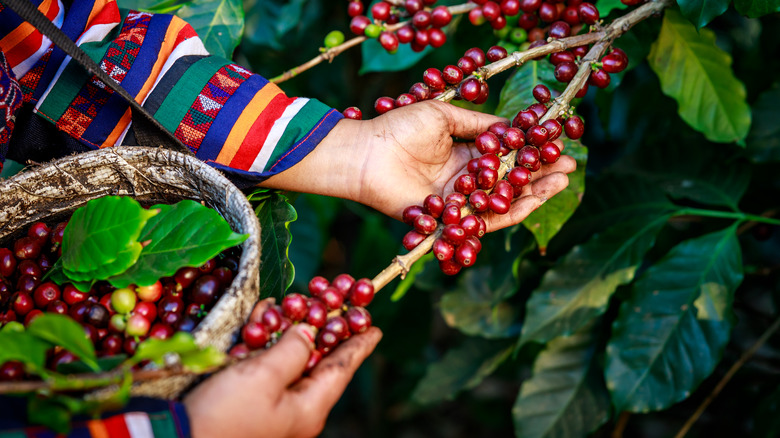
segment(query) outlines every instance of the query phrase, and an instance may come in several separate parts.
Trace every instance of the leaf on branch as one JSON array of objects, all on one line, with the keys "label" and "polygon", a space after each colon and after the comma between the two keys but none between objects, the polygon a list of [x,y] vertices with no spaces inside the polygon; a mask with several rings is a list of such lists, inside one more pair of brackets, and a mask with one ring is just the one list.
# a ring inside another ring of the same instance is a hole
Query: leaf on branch
[{"label": "leaf on branch", "polygon": [[254,208],[260,223],[261,233],[260,290],[261,296],[265,297],[270,296],[282,297],[293,281],[295,274],[294,268],[289,259],[289,248],[292,237],[289,231],[290,223],[297,219],[297,212],[283,194],[275,193]]},{"label": "leaf on branch", "polygon": [[653,246],[656,236],[668,219],[668,212],[659,212],[655,215],[636,218],[630,221],[619,222],[602,233],[596,235],[584,244],[576,246],[552,269],[546,272],[540,285],[532,294],[526,306],[526,314],[520,344],[532,341],[543,343],[560,336],[567,336],[576,331],[603,313],[617,287],[631,282],[647,251]]},{"label": "leaf on branch", "polygon": [[31,424],[37,424],[45,426],[60,434],[68,434],[71,428],[71,417],[74,412],[66,405],[59,402],[57,398],[48,398],[31,396],[28,400],[28,419]]},{"label": "leaf on branch", "polygon": [[179,268],[186,266],[200,266],[226,249],[242,243],[249,235],[234,233],[225,219],[220,216],[218,212],[195,201],[183,200],[173,205],[156,205],[150,208],[160,212],[148,221],[137,240],[148,243],[142,250],[135,264],[119,275],[109,278],[109,282],[114,286],[119,288],[134,284],[143,286],[153,284],[162,277],[174,275]]},{"label": "leaf on branch", "polygon": [[728,342],[735,319],[732,308],[734,293],[743,278],[741,252],[735,226],[683,242],[672,249],[663,259],[646,271],[635,285],[630,299],[622,304],[607,349],[605,376],[613,403],[618,410],[645,412],[664,409],[685,398],[714,370]]},{"label": "leaf on branch", "polygon": [[596,4],[599,14],[602,18],[606,17],[614,10],[618,9],[622,10],[627,8],[628,6],[624,4],[619,0],[599,0]]},{"label": "leaf on branch", "polygon": [[780,161],[780,123],[777,122],[780,120],[780,83],[775,83],[773,87],[759,95],[758,99],[752,107],[753,117],[753,123],[746,141],[747,145],[747,150],[753,161],[761,163],[768,162],[775,162]]},{"label": "leaf on branch", "polygon": [[573,157],[577,163],[577,169],[572,173],[568,175],[569,184],[565,189],[548,200],[539,208],[530,214],[522,223],[527,229],[533,233],[539,246],[540,253],[544,256],[548,244],[568,220],[579,206],[585,191],[585,174],[588,152],[587,148],[578,141],[574,141],[567,139],[562,139],[565,145],[564,154]]},{"label": "leaf on branch", "polygon": [[694,25],[699,29],[705,26],[715,18],[721,15],[727,10],[731,0],[676,0],[683,15]]},{"label": "leaf on branch", "polygon": [[507,81],[501,91],[499,99],[499,103],[495,113],[498,116],[507,118],[511,121],[519,111],[524,110],[532,104],[537,103],[532,94],[531,91],[535,86],[541,84],[547,86],[555,96],[554,90],[560,92],[566,87],[554,78],[554,66],[545,60],[541,61],[531,61],[517,69]]},{"label": "leaf on branch", "polygon": [[394,302],[398,301],[405,296],[405,295],[414,284],[418,276],[424,269],[427,264],[435,260],[433,253],[428,253],[415,262],[410,268],[403,279],[399,282],[390,299]]},{"label": "leaf on branch", "polygon": [[178,10],[175,14],[189,23],[195,30],[203,42],[209,53],[228,59],[232,59],[233,53],[240,42],[244,32],[244,12],[242,0],[192,0]]},{"label": "leaf on branch", "polygon": [[515,435],[520,438],[584,437],[608,420],[610,416],[610,401],[598,363],[594,356],[595,340],[594,324],[590,324],[573,335],[552,340],[538,356],[534,364],[532,377],[523,383],[518,397],[512,410],[515,428]]},{"label": "leaf on branch", "polygon": [[478,338],[468,338],[460,346],[450,349],[439,361],[429,365],[424,376],[417,385],[412,395],[412,399],[418,403],[426,405],[454,399],[458,392],[472,388],[478,385],[509,357],[512,351],[512,344],[506,340],[500,341],[488,341]]},{"label": "leaf on branch", "polygon": [[716,142],[741,142],[746,136],[750,126],[751,118],[750,109],[747,104],[745,86],[734,75],[731,69],[732,58],[716,45],[714,32],[708,29],[698,31],[677,12],[673,10],[666,10],[661,30],[648,58],[651,67],[660,79],[663,92],[677,101],[679,106],[678,112],[683,120],[710,140]]},{"label": "leaf on branch", "polygon": [[503,338],[513,336],[519,333],[519,326],[516,321],[516,309],[504,300],[516,292],[518,286],[517,280],[510,270],[498,271],[492,266],[481,266],[469,270],[459,278],[457,289],[442,296],[440,303],[441,312],[446,323],[466,334],[488,338]]},{"label": "leaf on branch", "polygon": [[57,345],[74,354],[94,371],[100,370],[94,348],[83,327],[70,317],[58,314],[50,313],[45,313],[31,322],[27,328],[27,333],[40,339],[47,341],[53,345]]},{"label": "leaf on branch", "polygon": [[776,0],[735,0],[735,6],[738,12],[751,18],[756,18],[774,13],[780,12],[780,1]]},{"label": "leaf on branch", "polygon": [[296,237],[289,246],[289,260],[295,268],[295,288],[304,290],[307,286],[309,279],[315,276],[330,235],[330,228],[334,221],[339,210],[338,206],[342,201],[336,198],[307,194],[303,194],[295,200],[294,207],[297,211],[298,219],[290,224],[290,234]]},{"label": "leaf on branch", "polygon": [[64,232],[62,246],[62,265],[66,276],[75,281],[74,285],[80,286],[76,283],[105,279],[123,272],[137,260],[142,248],[138,238],[147,221],[156,214],[156,211],[143,209],[137,201],[129,197],[107,196],[92,200],[74,212]]},{"label": "leaf on branch", "polygon": [[24,363],[29,372],[38,372],[45,369],[46,356],[47,350],[54,345],[34,336],[26,332],[18,332],[11,330],[2,330],[0,334],[0,364],[12,360],[20,361]]}]

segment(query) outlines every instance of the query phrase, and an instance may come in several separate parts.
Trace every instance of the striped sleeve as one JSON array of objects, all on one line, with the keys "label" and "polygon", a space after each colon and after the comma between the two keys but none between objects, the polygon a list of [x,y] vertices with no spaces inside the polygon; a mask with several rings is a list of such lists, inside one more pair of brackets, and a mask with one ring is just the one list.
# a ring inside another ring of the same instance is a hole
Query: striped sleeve
[{"label": "striped sleeve", "polygon": [[[315,99],[288,97],[278,86],[230,61],[209,54],[191,26],[175,16],[120,10],[113,0],[76,2],[64,13],[61,0],[38,0],[43,11],[116,81],[201,159],[246,183],[257,183],[296,164],[322,140],[343,116]],[[38,34],[34,29],[17,30],[29,25],[20,22],[11,11],[0,9],[0,49],[6,54],[13,52],[20,55],[8,61],[19,79],[25,101],[31,104],[38,115],[89,148],[137,144],[128,104],[95,77],[89,77],[82,68],[44,39],[23,36]]]}]

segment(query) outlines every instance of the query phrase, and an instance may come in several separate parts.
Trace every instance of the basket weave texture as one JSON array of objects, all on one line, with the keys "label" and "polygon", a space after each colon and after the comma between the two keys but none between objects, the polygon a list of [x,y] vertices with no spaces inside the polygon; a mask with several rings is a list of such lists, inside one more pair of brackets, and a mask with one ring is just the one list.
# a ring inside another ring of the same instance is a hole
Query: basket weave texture
[{"label": "basket weave texture", "polygon": [[[234,333],[238,331],[248,317],[259,295],[260,225],[245,195],[221,174],[195,157],[164,149],[144,147],[115,147],[83,153],[47,163],[0,182],[0,240],[6,241],[22,233],[33,222],[44,221],[49,223],[67,218],[76,209],[93,199],[109,195],[132,196],[145,205],[176,202],[182,199],[196,199],[218,211],[237,233],[249,233],[249,238],[242,244],[239,270],[232,283],[209,313],[193,332],[196,341],[200,346],[211,345],[225,352],[232,342]],[[135,384],[132,394],[174,399],[193,382],[194,377],[179,376]]]}]

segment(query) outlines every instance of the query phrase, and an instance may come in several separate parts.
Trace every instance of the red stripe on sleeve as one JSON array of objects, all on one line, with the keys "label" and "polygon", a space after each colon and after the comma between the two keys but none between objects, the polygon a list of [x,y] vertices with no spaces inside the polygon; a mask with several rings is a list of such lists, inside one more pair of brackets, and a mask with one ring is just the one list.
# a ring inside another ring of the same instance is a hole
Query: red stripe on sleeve
[{"label": "red stripe on sleeve", "polygon": [[274,98],[255,121],[247,134],[233,159],[228,166],[242,170],[249,170],[260,151],[273,125],[282,115],[284,111],[295,99],[287,96],[283,94],[279,94]]}]

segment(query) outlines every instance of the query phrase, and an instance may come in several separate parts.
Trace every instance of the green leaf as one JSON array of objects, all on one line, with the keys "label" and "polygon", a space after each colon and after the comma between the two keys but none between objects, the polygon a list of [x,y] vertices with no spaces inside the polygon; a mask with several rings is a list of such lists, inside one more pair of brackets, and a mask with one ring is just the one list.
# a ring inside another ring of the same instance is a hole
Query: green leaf
[{"label": "green leaf", "polygon": [[574,438],[584,437],[607,421],[610,416],[610,407],[609,394],[605,386],[598,362],[594,356],[595,344],[594,323],[570,336],[553,339],[538,356],[534,364],[532,377],[523,383],[520,392],[512,410],[515,428],[515,435],[519,438],[569,437]]},{"label": "green leaf", "polygon": [[310,0],[261,0],[254,2],[247,2],[247,19],[245,36],[252,44],[271,47],[276,50],[283,50],[285,39],[290,31],[302,24],[303,13],[306,6],[312,7]]},{"label": "green leaf", "polygon": [[599,0],[596,4],[600,17],[604,18],[608,16],[612,11],[617,9],[622,10],[627,8],[627,5],[623,4],[620,0]]},{"label": "green leaf", "polygon": [[23,362],[29,371],[37,373],[44,369],[45,365],[47,350],[54,345],[25,332],[16,332],[12,330],[2,330],[0,334],[0,364],[10,360],[15,360]]},{"label": "green leaf", "polygon": [[202,373],[223,364],[226,360],[227,356],[212,346],[207,346],[207,347],[199,350],[181,354],[180,359],[182,366],[186,369],[196,373]]},{"label": "green leaf", "polygon": [[775,83],[772,88],[760,94],[756,102],[752,107],[753,117],[753,123],[746,141],[747,145],[747,150],[753,161],[759,163],[780,161],[780,123],[776,123],[780,118],[780,83]]},{"label": "green leaf", "polygon": [[677,12],[673,10],[666,10],[660,34],[652,49],[648,59],[651,67],[659,77],[663,92],[677,101],[679,105],[678,111],[682,119],[693,128],[701,133],[708,139],[715,142],[740,142],[747,136],[751,120],[750,109],[747,104],[745,87],[734,75],[731,69],[731,56],[715,45],[715,33],[707,28],[698,31]]},{"label": "green leaf", "polygon": [[774,13],[780,12],[780,1],[776,0],[735,0],[735,6],[738,12],[751,18],[756,18]]},{"label": "green leaf", "polygon": [[63,252],[62,256],[63,268],[67,276],[76,282],[100,280],[122,273],[136,261],[142,250],[138,238],[145,224],[156,212],[142,208],[137,201],[129,197],[107,196],[89,201],[86,205],[76,210],[69,221],[63,236],[62,248]]},{"label": "green leaf", "polygon": [[168,339],[149,338],[140,343],[137,348],[136,352],[131,359],[134,362],[140,362],[145,360],[149,360],[159,365],[163,365],[165,356],[169,354],[184,355],[201,350],[190,333],[183,332],[177,332]]},{"label": "green leaf", "polygon": [[414,52],[409,44],[400,44],[396,53],[392,54],[383,49],[377,39],[367,39],[361,46],[362,64],[359,73],[361,75],[373,72],[383,72],[400,71],[405,70],[413,66],[434,49],[429,46],[420,52]]},{"label": "green leaf", "polygon": [[0,329],[0,333],[17,333],[24,332],[25,328],[23,324],[17,321],[9,321],[3,325]]},{"label": "green leaf", "polygon": [[659,212],[652,216],[636,218],[630,221],[619,222],[604,232],[596,235],[584,244],[576,246],[550,270],[545,273],[540,285],[533,293],[526,306],[526,314],[520,344],[532,341],[543,343],[560,336],[568,336],[604,312],[612,295],[619,286],[631,282],[647,251],[653,246],[656,236],[668,219],[668,214]]},{"label": "green leaf", "polygon": [[310,279],[315,276],[319,267],[323,252],[330,237],[330,230],[342,202],[336,198],[309,194],[303,194],[295,200],[293,205],[297,212],[298,219],[290,224],[289,229],[291,235],[296,237],[289,245],[288,252],[290,261],[295,268],[295,279],[294,283],[297,289],[305,290]]},{"label": "green leaf", "polygon": [[[58,365],[57,372],[63,374],[77,374],[88,373],[94,370],[80,360],[78,360],[73,362],[65,363]],[[121,365],[127,358],[127,355],[123,354],[103,357],[97,359],[97,364],[101,372],[102,371],[109,371],[114,369]]]},{"label": "green leaf", "polygon": [[645,412],[663,409],[687,397],[715,368],[729,339],[735,319],[732,308],[733,295],[743,278],[741,252],[735,226],[686,241],[676,246],[661,260],[645,272],[635,285],[630,299],[622,304],[618,317],[613,325],[612,336],[607,348],[606,380],[616,409],[637,412]]},{"label": "green leaf", "polygon": [[579,205],[585,190],[585,170],[588,153],[587,148],[578,141],[563,139],[565,146],[564,153],[574,158],[577,162],[577,169],[569,175],[569,185],[562,191],[545,202],[542,206],[532,213],[522,222],[525,227],[534,234],[541,254],[545,254],[548,243],[558,232],[572,215]]},{"label": "green leaf", "polygon": [[297,212],[289,203],[284,195],[276,193],[255,208],[255,212],[259,220],[261,228],[261,237],[260,286],[261,296],[271,296],[282,297],[287,289],[291,285],[295,275],[294,267],[290,261],[288,252],[292,236],[289,231],[289,224],[297,219]]},{"label": "green leaf", "polygon": [[467,338],[460,346],[450,349],[442,359],[429,365],[424,376],[416,386],[412,395],[412,400],[421,404],[432,404],[454,399],[458,392],[475,387],[509,357],[512,351],[512,345],[505,340],[501,341],[488,341],[477,338]]},{"label": "green leaf", "polygon": [[446,323],[466,334],[480,336],[488,338],[500,338],[514,336],[520,331],[516,323],[516,308],[503,300],[515,293],[517,289],[517,281],[510,271],[500,271],[496,274],[493,266],[481,266],[469,270],[459,278],[457,289],[442,296],[440,303],[441,312]]},{"label": "green leaf", "polygon": [[75,355],[95,372],[101,370],[97,363],[97,359],[93,345],[87,336],[82,326],[70,317],[52,313],[46,313],[32,321],[27,328],[27,333],[38,338],[59,346],[69,351]]},{"label": "green leaf", "polygon": [[31,396],[28,403],[28,419],[30,423],[35,424],[43,425],[60,434],[68,434],[71,427],[71,420],[72,412],[69,407],[61,403],[56,399]]},{"label": "green leaf", "polygon": [[428,253],[415,262],[411,267],[405,277],[401,280],[391,296],[391,301],[395,302],[400,300],[414,284],[418,275],[423,272],[424,269],[427,264],[435,259],[433,253]]},{"label": "green leaf", "polygon": [[225,219],[216,211],[192,200],[183,200],[173,205],[156,205],[151,208],[160,212],[148,221],[138,239],[142,242],[148,242],[141,252],[136,263],[120,275],[109,278],[109,282],[117,288],[126,287],[131,284],[144,285],[151,285],[162,277],[173,275],[179,268],[187,266],[200,266],[226,249],[242,243],[249,235],[234,233]]},{"label": "green leaf", "polygon": [[530,91],[537,85],[542,84],[546,86],[551,90],[562,91],[563,85],[554,78],[554,66],[546,60],[540,61],[532,61],[515,70],[501,90],[499,101],[495,114],[512,120],[520,110],[524,110],[532,104],[537,103]]},{"label": "green leaf", "polygon": [[228,59],[232,59],[233,53],[241,40],[244,28],[244,13],[242,0],[194,0],[177,10],[176,15],[189,23],[195,30],[204,43],[209,53]]},{"label": "green leaf", "polygon": [[190,2],[186,2],[181,0],[118,0],[118,4],[120,8],[136,10],[157,13],[171,13]]},{"label": "green leaf", "polygon": [[694,25],[699,29],[705,26],[715,18],[721,15],[727,10],[731,0],[676,0],[683,15]]}]

